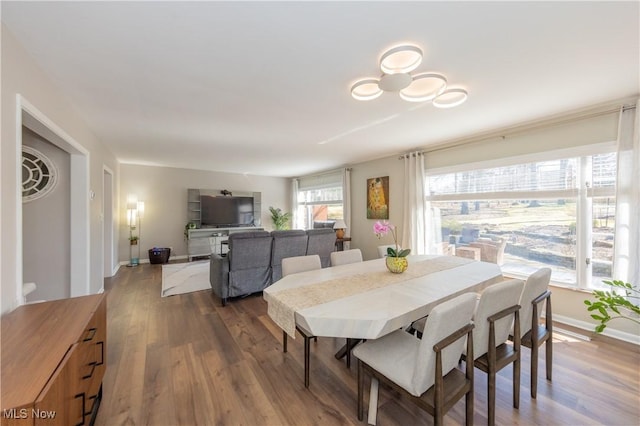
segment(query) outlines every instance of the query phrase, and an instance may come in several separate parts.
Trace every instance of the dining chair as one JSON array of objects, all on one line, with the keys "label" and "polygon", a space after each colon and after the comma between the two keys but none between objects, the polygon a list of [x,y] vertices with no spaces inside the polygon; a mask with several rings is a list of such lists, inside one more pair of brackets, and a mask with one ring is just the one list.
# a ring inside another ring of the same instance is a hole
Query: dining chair
[{"label": "dining chair", "polygon": [[[541,268],[528,277],[523,288],[519,303],[521,307],[520,317],[521,321],[521,345],[531,349],[531,389],[531,397],[536,399],[537,393],[538,357],[540,346],[546,342],[546,377],[548,381],[552,381],[552,322],[551,293],[548,289],[551,273],[551,268]],[[546,302],[545,320],[544,324],[540,324],[542,309],[541,303]]]},{"label": "dining chair", "polygon": [[[520,327],[519,314],[520,307],[519,302],[524,284],[522,280],[513,279],[495,284],[490,286],[483,291],[477,303],[473,319],[475,325],[473,342],[474,366],[487,374],[488,425],[495,425],[496,372],[513,363],[513,408],[519,408],[520,384],[520,339],[518,339]],[[512,327],[513,327],[515,339],[513,345],[507,343]]]},{"label": "dining chair", "polygon": [[473,363],[467,363],[464,372],[457,367],[462,352],[467,341],[466,359],[473,359],[473,324],[471,320],[476,303],[476,293],[466,293],[436,306],[430,313],[422,340],[399,329],[381,338],[367,341],[357,346],[353,351],[358,360],[358,391],[357,414],[360,421],[363,417],[363,398],[364,374],[371,376],[370,409],[377,406],[377,385],[380,380],[408,398],[434,417],[434,425],[441,425],[445,413],[464,395],[466,400],[466,425],[473,424]]},{"label": "dining chair", "polygon": [[392,244],[388,245],[381,245],[377,247],[378,254],[379,258],[383,258],[387,256],[388,252],[387,251],[388,248],[395,248],[396,246]]},{"label": "dining chair", "polygon": [[[319,255],[309,255],[307,256],[296,256],[282,259],[282,271],[283,277],[291,274],[321,269],[321,261]],[[313,336],[311,332],[296,324],[296,330],[303,336],[304,342],[304,361],[305,387],[309,388],[310,354],[310,341],[313,337],[317,342],[317,337]],[[287,352],[288,337],[287,333],[283,330],[283,353]]]},{"label": "dining chair", "polygon": [[360,249],[351,249],[349,250],[332,252],[330,255],[331,262],[331,266],[336,266],[353,263],[362,262],[363,260],[362,254]]}]

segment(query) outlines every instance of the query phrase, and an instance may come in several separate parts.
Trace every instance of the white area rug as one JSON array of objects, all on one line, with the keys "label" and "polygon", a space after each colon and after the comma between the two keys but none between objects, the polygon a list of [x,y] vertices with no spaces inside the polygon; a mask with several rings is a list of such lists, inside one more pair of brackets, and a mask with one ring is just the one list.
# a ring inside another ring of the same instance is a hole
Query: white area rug
[{"label": "white area rug", "polygon": [[164,297],[198,291],[205,290],[211,290],[209,279],[209,268],[210,262],[206,260],[207,261],[172,264],[162,264],[162,289],[161,296]]}]

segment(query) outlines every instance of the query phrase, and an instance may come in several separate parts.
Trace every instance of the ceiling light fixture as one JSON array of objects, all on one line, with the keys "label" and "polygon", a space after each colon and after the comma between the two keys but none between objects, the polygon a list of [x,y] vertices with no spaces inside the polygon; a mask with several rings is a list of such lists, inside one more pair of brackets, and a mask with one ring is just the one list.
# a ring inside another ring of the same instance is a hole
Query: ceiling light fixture
[{"label": "ceiling light fixture", "polygon": [[351,93],[354,98],[362,101],[375,99],[381,96],[383,92],[398,92],[402,99],[412,102],[421,102],[432,101],[434,106],[441,108],[448,108],[456,106],[466,101],[468,95],[466,90],[458,88],[447,88],[447,78],[440,74],[429,72],[421,72],[413,75],[409,73],[419,67],[423,58],[423,51],[416,45],[399,45],[386,51],[380,58],[380,68],[383,74],[380,78],[363,78],[351,86]]}]

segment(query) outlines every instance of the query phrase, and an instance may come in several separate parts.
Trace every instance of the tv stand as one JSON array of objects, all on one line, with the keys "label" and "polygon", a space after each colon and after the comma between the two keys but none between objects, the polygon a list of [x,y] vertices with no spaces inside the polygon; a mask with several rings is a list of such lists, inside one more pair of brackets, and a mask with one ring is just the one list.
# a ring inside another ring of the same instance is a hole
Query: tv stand
[{"label": "tv stand", "polygon": [[225,255],[228,250],[228,245],[222,243],[227,240],[230,233],[251,231],[264,229],[261,227],[235,227],[221,228],[206,228],[188,229],[187,252],[189,262],[195,258],[209,256],[214,253],[221,255]]}]

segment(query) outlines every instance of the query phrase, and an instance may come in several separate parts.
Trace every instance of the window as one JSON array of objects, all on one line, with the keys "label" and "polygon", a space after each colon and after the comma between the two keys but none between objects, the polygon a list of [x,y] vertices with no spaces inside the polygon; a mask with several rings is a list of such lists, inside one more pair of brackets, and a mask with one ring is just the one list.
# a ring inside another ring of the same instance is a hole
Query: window
[{"label": "window", "polygon": [[[599,285],[602,279],[610,279],[613,255],[615,206],[616,153],[592,155],[435,175],[428,176],[429,194],[427,201],[435,213],[439,212],[441,227],[440,235],[445,245],[476,246],[484,260],[500,263],[503,271],[508,275],[525,276],[541,267],[551,267],[553,282],[587,288]],[[493,251],[484,253],[487,243],[494,247]]]},{"label": "window", "polygon": [[322,226],[332,226],[331,223],[338,219],[343,219],[343,195],[342,172],[334,172],[316,176],[300,178],[298,186],[296,217],[296,227],[306,229]]}]

